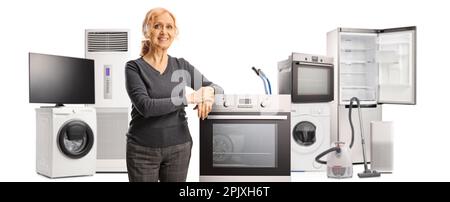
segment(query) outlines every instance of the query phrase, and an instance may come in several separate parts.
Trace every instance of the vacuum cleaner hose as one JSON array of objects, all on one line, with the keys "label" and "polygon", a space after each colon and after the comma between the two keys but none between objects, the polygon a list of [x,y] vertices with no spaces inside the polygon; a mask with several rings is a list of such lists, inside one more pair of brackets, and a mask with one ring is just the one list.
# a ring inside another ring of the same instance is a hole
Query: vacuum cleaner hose
[{"label": "vacuum cleaner hose", "polygon": [[335,151],[338,153],[342,152],[340,151],[342,150],[338,147],[333,147],[321,153],[317,156],[316,155],[315,161],[321,164],[327,164],[327,162],[325,161],[320,160],[321,158],[327,154],[332,152]]},{"label": "vacuum cleaner hose", "polygon": [[351,149],[354,143],[354,127],[352,121],[352,111],[353,103],[355,100],[359,109],[360,107],[360,102],[358,98],[354,97],[352,97],[350,101],[349,109],[349,113],[348,118],[349,116],[349,121],[351,129],[351,136],[352,134],[351,142],[349,146]]},{"label": "vacuum cleaner hose", "polygon": [[[351,142],[349,146],[349,148],[352,148],[354,141],[354,129],[351,116],[352,112],[352,106],[354,101],[356,101],[358,108],[360,108],[360,102],[358,98],[354,97],[352,97],[350,101],[349,112],[349,120],[351,128]],[[341,149],[337,146],[335,147],[333,147],[321,153],[317,156],[316,155],[315,161],[321,164],[327,164],[327,162],[325,161],[320,160],[321,158],[327,154],[332,152],[335,151],[338,153],[339,153]]]}]

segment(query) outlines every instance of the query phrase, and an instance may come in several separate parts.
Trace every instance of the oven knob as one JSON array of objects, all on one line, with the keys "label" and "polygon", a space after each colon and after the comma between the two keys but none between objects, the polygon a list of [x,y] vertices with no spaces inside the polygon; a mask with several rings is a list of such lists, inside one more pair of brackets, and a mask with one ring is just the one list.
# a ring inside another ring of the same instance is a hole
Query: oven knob
[{"label": "oven knob", "polygon": [[224,107],[226,108],[230,106],[230,104],[226,101],[224,101],[223,104]]},{"label": "oven knob", "polygon": [[262,101],[260,104],[261,108],[262,106],[263,108],[268,106],[268,101]]}]

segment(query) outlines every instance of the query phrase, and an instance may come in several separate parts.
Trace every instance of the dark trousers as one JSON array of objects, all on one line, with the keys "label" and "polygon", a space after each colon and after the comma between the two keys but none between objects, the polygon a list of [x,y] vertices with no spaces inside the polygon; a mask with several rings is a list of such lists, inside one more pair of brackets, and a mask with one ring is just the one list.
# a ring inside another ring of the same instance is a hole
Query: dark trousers
[{"label": "dark trousers", "polygon": [[187,174],[191,154],[192,142],[189,141],[185,143],[161,148],[154,148],[142,146],[127,142],[127,150],[126,157],[129,182],[158,182],[158,180],[162,182],[185,182]]}]

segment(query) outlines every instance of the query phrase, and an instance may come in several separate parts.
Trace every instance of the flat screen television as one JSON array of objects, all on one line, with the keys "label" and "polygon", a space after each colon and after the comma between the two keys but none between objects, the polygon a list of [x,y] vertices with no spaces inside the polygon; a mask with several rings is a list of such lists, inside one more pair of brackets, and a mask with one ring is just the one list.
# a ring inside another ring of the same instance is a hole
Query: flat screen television
[{"label": "flat screen television", "polygon": [[69,57],[36,53],[29,53],[29,103],[54,103],[58,106],[62,106],[65,104],[95,104],[95,89],[94,60],[89,59]]}]

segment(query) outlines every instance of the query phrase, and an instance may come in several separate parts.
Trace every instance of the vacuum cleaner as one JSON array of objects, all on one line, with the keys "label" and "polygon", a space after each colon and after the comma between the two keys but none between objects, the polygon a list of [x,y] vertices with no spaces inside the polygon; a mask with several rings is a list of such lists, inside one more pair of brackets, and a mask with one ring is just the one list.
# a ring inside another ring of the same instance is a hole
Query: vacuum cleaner
[{"label": "vacuum cleaner", "polygon": [[[365,154],[365,142],[363,132],[362,119],[360,107],[360,102],[358,98],[354,97],[350,99],[349,112],[349,121],[351,129],[351,142],[348,148],[344,142],[335,142],[336,146],[329,149],[321,153],[315,158],[316,162],[327,165],[327,176],[330,178],[351,178],[353,174],[353,166],[349,149],[352,148],[354,141],[354,129],[351,115],[352,115],[353,102],[355,101],[357,103],[361,134],[361,141],[363,152],[364,166],[364,170],[362,173],[358,173],[359,178],[375,177],[379,177],[380,173],[376,171],[368,169]],[[320,160],[321,158],[330,153],[332,153],[327,157],[327,161]]]}]

